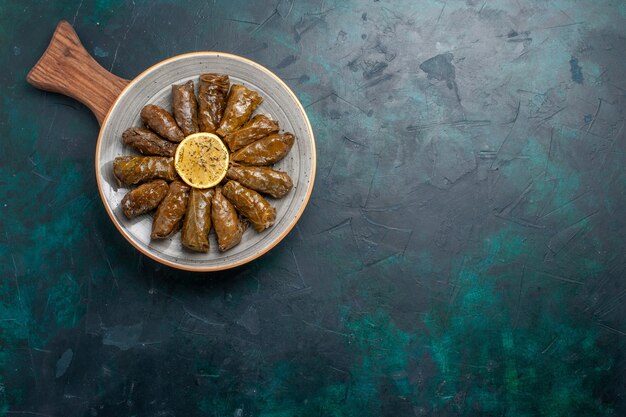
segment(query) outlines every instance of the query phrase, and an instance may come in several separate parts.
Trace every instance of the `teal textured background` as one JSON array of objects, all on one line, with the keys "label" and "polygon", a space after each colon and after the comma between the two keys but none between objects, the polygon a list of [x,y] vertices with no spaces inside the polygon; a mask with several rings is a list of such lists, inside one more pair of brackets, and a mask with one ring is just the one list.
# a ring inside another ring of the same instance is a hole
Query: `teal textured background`
[{"label": "teal textured background", "polygon": [[[510,0],[282,1],[134,1],[104,0],[23,2],[0,0],[0,211],[0,415],[67,416],[536,416],[625,416],[625,230],[626,6],[621,1]],[[98,125],[88,109],[70,99],[34,89],[24,81],[61,18],[73,23],[86,48],[104,67],[129,80],[153,63],[184,52],[210,50],[240,54],[272,69],[292,87],[309,114],[317,139],[318,169],[313,197],[296,228],[272,252],[243,267],[220,274],[190,274],[164,267],[142,256],[119,235],[102,208],[92,166]]]}]

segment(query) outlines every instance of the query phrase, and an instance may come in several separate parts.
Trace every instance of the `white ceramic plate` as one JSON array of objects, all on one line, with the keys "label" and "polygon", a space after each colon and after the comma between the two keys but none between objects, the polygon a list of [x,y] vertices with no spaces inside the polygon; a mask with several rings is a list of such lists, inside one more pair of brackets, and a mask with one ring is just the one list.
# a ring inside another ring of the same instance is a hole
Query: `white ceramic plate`
[{"label": "white ceramic plate", "polygon": [[[265,68],[245,58],[223,53],[203,52],[177,56],[156,64],[135,78],[122,92],[111,108],[102,125],[96,149],[96,175],[100,192],[104,205],[114,224],[126,239],[142,253],[164,264],[177,268],[194,271],[217,271],[241,265],[259,257],[279,243],[295,225],[307,204],[313,187],[316,165],[316,157],[314,136],[304,109],[293,92],[275,75]],[[228,74],[232,84],[238,83],[256,91],[265,99],[256,112],[266,114],[279,121],[281,130],[292,132],[296,138],[295,144],[286,158],[275,165],[276,169],[287,172],[293,180],[294,188],[284,199],[267,199],[277,210],[276,224],[260,234],[250,228],[246,231],[240,244],[225,252],[219,252],[214,234],[210,235],[210,249],[208,253],[196,253],[182,247],[179,232],[164,240],[154,241],[150,239],[152,215],[144,215],[129,221],[122,213],[120,203],[128,189],[118,187],[112,172],[112,161],[117,156],[137,153],[123,143],[121,137],[124,130],[132,126],[141,126],[139,113],[146,104],[157,104],[171,111],[171,85],[193,80],[197,88],[198,75],[209,72]]]}]

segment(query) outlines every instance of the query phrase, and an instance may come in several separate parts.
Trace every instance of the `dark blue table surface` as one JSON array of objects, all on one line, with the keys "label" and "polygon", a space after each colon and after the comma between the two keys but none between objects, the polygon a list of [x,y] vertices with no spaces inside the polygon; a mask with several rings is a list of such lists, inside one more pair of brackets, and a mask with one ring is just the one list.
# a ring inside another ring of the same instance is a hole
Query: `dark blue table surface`
[{"label": "dark blue table surface", "polygon": [[[626,4],[620,1],[511,0],[301,1],[155,1],[86,0],[82,1],[0,1],[0,372],[0,415],[25,416],[626,416],[624,353],[626,330],[625,194]],[[130,79],[159,60],[190,51],[223,51],[245,56],[273,70],[291,86],[307,110],[317,138],[318,168],[313,196],[297,227],[272,252],[247,265],[225,273],[193,274],[167,268],[141,255],[119,235],[107,216],[97,192],[93,164],[98,125],[86,107],[70,99],[34,89],[24,81],[61,18],[70,21],[94,58],[115,74]]]}]

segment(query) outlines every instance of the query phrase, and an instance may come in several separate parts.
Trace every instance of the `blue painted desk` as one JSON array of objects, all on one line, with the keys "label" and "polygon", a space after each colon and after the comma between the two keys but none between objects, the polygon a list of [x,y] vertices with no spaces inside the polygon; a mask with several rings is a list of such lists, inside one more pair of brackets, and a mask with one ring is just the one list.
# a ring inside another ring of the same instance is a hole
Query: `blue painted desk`
[{"label": "blue painted desk", "polygon": [[[361,1],[206,1],[87,0],[0,3],[0,211],[0,415],[17,416],[625,416],[624,351],[626,336],[625,190],[626,6],[620,1],[435,0]],[[164,267],[140,255],[116,232],[99,199],[92,166],[98,123],[85,107],[67,98],[33,89],[24,78],[45,48],[58,20],[71,21],[88,49],[105,68],[128,79],[159,60],[188,51],[213,50],[240,54],[272,69],[290,85],[306,107],[316,135],[319,166],[313,197],[297,227],[279,246],[256,262],[226,273],[195,275]]]}]

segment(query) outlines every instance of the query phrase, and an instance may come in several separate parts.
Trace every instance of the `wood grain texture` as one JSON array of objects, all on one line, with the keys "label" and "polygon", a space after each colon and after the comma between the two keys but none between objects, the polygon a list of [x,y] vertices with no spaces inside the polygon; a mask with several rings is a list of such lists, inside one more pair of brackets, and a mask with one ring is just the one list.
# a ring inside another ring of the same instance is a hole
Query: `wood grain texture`
[{"label": "wood grain texture", "polygon": [[61,21],[57,26],[49,45],[45,52],[28,74],[26,79],[32,85],[40,89],[66,95],[75,99],[86,105],[94,114],[101,125],[109,109],[129,81],[116,76],[105,69],[95,61],[85,49],[73,28],[67,21]]}]

